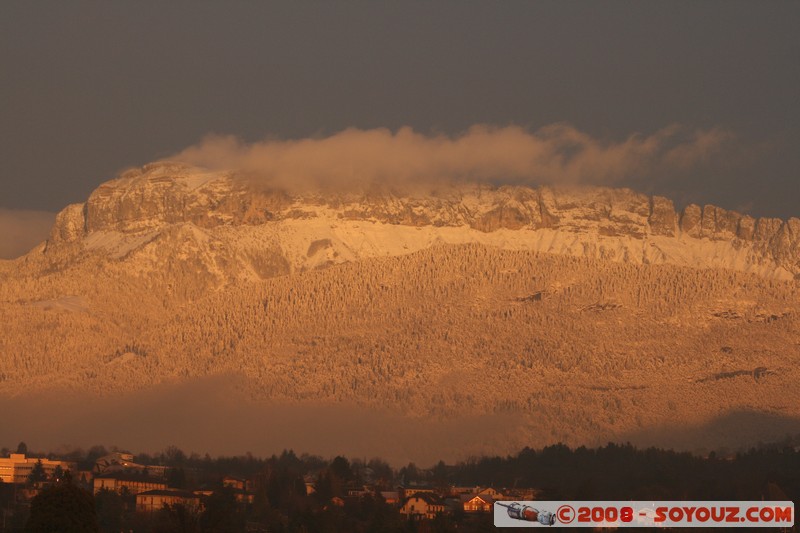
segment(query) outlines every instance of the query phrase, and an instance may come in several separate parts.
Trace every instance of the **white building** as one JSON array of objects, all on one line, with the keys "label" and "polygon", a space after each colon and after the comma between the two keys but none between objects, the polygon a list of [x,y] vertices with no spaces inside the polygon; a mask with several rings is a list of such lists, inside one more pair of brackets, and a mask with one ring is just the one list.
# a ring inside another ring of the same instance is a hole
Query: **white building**
[{"label": "white building", "polygon": [[23,454],[12,453],[9,457],[5,458],[0,457],[0,479],[4,483],[12,483],[23,484],[27,482],[28,478],[37,462],[41,461],[44,471],[48,477],[48,479],[52,478],[56,468],[60,466],[63,472],[69,470],[72,472],[76,472],[76,464],[71,462],[27,457]]}]

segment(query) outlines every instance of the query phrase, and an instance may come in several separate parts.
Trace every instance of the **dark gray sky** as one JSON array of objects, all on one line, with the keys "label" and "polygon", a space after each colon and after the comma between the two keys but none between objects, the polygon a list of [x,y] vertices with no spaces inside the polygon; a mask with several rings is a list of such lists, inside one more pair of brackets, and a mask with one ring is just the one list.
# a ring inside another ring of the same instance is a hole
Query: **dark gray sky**
[{"label": "dark gray sky", "polygon": [[647,136],[675,122],[691,128],[722,128],[733,133],[746,156],[702,166],[675,175],[632,183],[640,191],[666,194],[680,203],[707,202],[769,216],[800,216],[800,2],[755,1],[659,2],[314,2],[58,2],[4,1],[0,12],[0,208],[53,211],[86,198],[92,189],[121,169],[173,154],[211,133],[236,135],[247,141],[332,134],[347,127],[365,128],[410,126],[419,132],[456,134],[476,123],[522,126],[532,131],[562,121],[599,139],[620,141],[637,132]]}]

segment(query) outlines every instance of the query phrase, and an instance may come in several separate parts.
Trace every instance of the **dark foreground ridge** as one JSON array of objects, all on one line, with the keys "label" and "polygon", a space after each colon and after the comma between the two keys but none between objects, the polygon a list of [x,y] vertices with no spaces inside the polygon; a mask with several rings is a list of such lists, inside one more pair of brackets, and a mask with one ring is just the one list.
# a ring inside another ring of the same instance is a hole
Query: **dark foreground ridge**
[{"label": "dark foreground ridge", "polygon": [[10,472],[14,480],[0,484],[0,506],[3,510],[2,531],[197,532],[339,532],[493,531],[492,504],[499,500],[796,500],[800,494],[800,440],[799,436],[734,454],[714,453],[704,457],[653,448],[643,449],[612,443],[600,448],[572,448],[559,444],[536,450],[526,448],[513,456],[476,458],[450,465],[441,461],[428,469],[411,464],[395,469],[381,459],[328,459],[287,451],[265,459],[252,456],[220,457],[189,455],[173,446],[158,454],[133,454],[100,446],[47,457],[29,453],[23,442],[13,454],[6,447],[0,460],[3,476]]}]

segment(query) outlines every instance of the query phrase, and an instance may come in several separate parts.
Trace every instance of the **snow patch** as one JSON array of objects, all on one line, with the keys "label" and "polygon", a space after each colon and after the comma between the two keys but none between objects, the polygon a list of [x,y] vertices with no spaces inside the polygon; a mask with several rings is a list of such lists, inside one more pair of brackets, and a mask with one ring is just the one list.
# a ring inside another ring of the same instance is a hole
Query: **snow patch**
[{"label": "snow patch", "polygon": [[132,251],[148,243],[160,233],[156,230],[142,233],[130,234],[112,230],[99,230],[91,233],[84,238],[84,244],[87,250],[100,250],[105,251],[110,254],[112,258],[118,259],[125,256]]},{"label": "snow patch", "polygon": [[31,302],[29,305],[46,309],[56,309],[71,312],[89,312],[89,307],[84,297],[73,295],[71,296],[66,296],[54,299]]}]

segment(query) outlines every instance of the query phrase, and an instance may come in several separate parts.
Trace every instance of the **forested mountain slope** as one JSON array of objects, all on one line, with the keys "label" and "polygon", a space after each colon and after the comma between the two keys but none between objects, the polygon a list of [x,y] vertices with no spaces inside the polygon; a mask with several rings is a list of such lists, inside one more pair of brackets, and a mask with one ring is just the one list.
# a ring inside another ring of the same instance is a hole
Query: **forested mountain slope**
[{"label": "forested mountain slope", "polygon": [[77,269],[3,286],[0,390],[8,394],[36,388],[64,387],[110,394],[163,382],[222,373],[244,373],[248,396],[278,402],[344,402],[388,408],[413,417],[457,417],[465,413],[514,413],[520,430],[574,442],[676,422],[701,422],[730,410],[750,409],[800,417],[797,361],[800,356],[799,292],[796,284],[728,271],[681,268],[665,265],[637,265],[518,251],[506,251],[475,244],[438,246],[404,256],[371,259],[209,291],[177,291],[183,273],[166,274],[163,280],[130,277],[104,264],[83,265]]},{"label": "forested mountain slope", "polygon": [[578,444],[673,425],[701,424],[725,413],[744,411],[799,418],[800,292],[797,281],[799,221],[756,220],[708,206],[696,214],[691,206],[678,215],[667,200],[609,189],[573,191],[467,188],[449,190],[430,197],[398,197],[385,194],[331,197],[259,191],[230,176],[208,175],[183,167],[156,165],[101,186],[90,199],[61,213],[49,241],[18,260],[0,264],[0,394],[11,395],[58,389],[112,395],[209,376],[237,373],[244,398],[276,404],[347,404],[389,410],[414,419],[450,419],[470,415],[514,415],[514,446],[559,441]]}]

